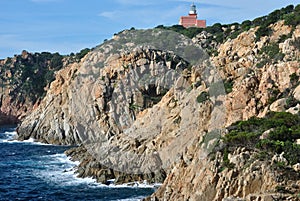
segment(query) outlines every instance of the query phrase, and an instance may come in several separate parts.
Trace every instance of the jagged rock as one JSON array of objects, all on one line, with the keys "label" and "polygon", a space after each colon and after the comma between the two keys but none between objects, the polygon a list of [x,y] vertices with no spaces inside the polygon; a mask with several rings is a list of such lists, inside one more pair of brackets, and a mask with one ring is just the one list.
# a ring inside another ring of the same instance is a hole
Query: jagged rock
[{"label": "jagged rock", "polygon": [[[16,55],[12,58],[7,58],[3,60],[0,60],[0,83],[1,87],[0,92],[0,125],[7,124],[17,124],[28,114],[40,104],[43,94],[48,88],[48,84],[52,79],[52,72],[63,67],[63,65],[59,65],[60,61],[62,63],[68,59],[49,53],[30,53],[24,50],[20,55]],[[51,61],[51,58],[56,58],[57,65],[53,66],[54,65]],[[45,77],[46,70],[48,74]]]},{"label": "jagged rock", "polygon": [[270,133],[274,131],[274,129],[270,129],[262,133],[262,136],[261,134],[260,139],[268,139]]},{"label": "jagged rock", "polygon": [[294,98],[299,101],[300,101],[300,85],[296,87],[293,93]]},{"label": "jagged rock", "polygon": [[300,104],[298,104],[294,107],[292,107],[286,110],[286,112],[288,112],[292,114],[298,114],[300,110]]},{"label": "jagged rock", "polygon": [[[262,41],[255,42],[255,33],[256,29],[252,29],[239,35],[236,39],[226,41],[225,43],[221,44],[218,50],[219,54],[211,59],[216,66],[219,67],[221,76],[225,79],[234,80],[234,83],[232,91],[227,98],[228,125],[231,123],[241,119],[247,119],[253,116],[257,116],[262,117],[269,111],[270,101],[275,99],[275,103],[270,108],[277,111],[287,111],[284,107],[283,100],[277,102],[278,97],[273,97],[272,91],[278,90],[280,94],[291,87],[290,76],[294,73],[298,74],[299,69],[297,68],[298,62],[294,61],[300,54],[299,50],[293,51],[293,55],[291,59],[286,61],[281,61],[277,64],[267,64],[261,69],[256,68],[256,66],[259,61],[259,51],[261,48],[269,43],[276,42],[278,38],[286,33],[285,27],[280,21],[276,28],[276,36],[272,37],[265,37],[260,40]],[[292,47],[291,42],[284,48]],[[298,112],[291,109],[289,111],[296,113]],[[298,89],[293,93],[296,94]],[[237,60],[233,58],[240,58]],[[278,103],[283,103],[279,105]]]},{"label": "jagged rock", "polygon": [[275,41],[279,40],[279,39],[282,35],[286,35],[290,33],[291,33],[292,29],[293,28],[289,26],[284,24],[284,23],[283,19],[282,21],[279,21],[272,25],[274,26],[271,27],[273,32],[270,38],[271,41]]},{"label": "jagged rock", "polygon": [[278,155],[279,154],[275,154],[272,158],[272,163],[276,163],[277,162],[282,163],[286,165],[288,164],[288,162],[284,156],[283,157],[284,153],[283,151],[282,153]]},{"label": "jagged rock", "polygon": [[[31,137],[43,142],[54,144],[63,144],[72,145],[85,144],[85,151],[81,147],[73,153],[69,153],[75,160],[80,158],[80,164],[78,168],[79,177],[95,177],[98,182],[104,183],[108,180],[115,178],[117,183],[146,180],[152,183],[161,182],[167,177],[163,167],[168,167],[172,161],[176,161],[182,151],[180,149],[177,154],[168,155],[168,149],[173,149],[178,145],[170,140],[173,136],[180,136],[186,133],[193,133],[195,129],[199,130],[208,127],[204,123],[206,118],[210,117],[211,102],[204,102],[206,106],[198,109],[199,113],[191,116],[195,109],[203,105],[196,102],[199,91],[188,92],[186,90],[191,84],[191,71],[183,69],[188,67],[187,62],[172,54],[156,50],[140,49],[130,53],[122,55],[114,54],[106,58],[98,51],[90,52],[81,63],[74,63],[59,71],[56,75],[56,80],[52,82],[49,90],[45,98],[41,103],[22,123],[18,129],[18,138],[22,141]],[[166,58],[174,58],[173,63],[168,65]],[[185,138],[177,143],[187,143]],[[196,123],[198,124],[196,128],[189,126]],[[204,90],[205,88],[198,86],[198,90]],[[203,115],[203,120],[199,120],[199,115]],[[97,147],[98,142],[104,143]],[[176,82],[181,75],[181,81]],[[161,150],[158,156],[156,150]],[[161,165],[162,160],[167,162]],[[99,63],[104,64],[101,68]]]},{"label": "jagged rock", "polygon": [[[26,118],[18,129],[19,139],[27,139],[31,137],[50,143],[63,144],[81,144],[85,145],[68,152],[73,159],[81,161],[77,171],[81,177],[91,176],[103,183],[112,178],[121,183],[135,180],[140,181],[145,179],[150,182],[165,181],[158,191],[147,200],[189,200],[214,201],[235,199],[250,200],[267,200],[274,197],[279,199],[281,195],[275,191],[280,184],[299,192],[292,184],[300,185],[298,177],[285,177],[272,169],[272,160],[261,161],[257,159],[257,154],[254,150],[238,149],[227,157],[234,167],[230,169],[222,166],[224,159],[221,152],[214,151],[214,147],[225,132],[221,131],[214,135],[215,128],[222,128],[235,122],[255,116],[262,117],[271,110],[284,111],[284,99],[278,99],[290,90],[292,86],[290,76],[295,73],[299,75],[299,61],[294,59],[267,63],[263,66],[257,67],[261,60],[260,51],[264,46],[277,41],[279,37],[287,32],[287,27],[276,23],[273,28],[275,35],[262,37],[260,41],[255,40],[255,28],[221,44],[214,43],[208,44],[208,34],[203,32],[193,40],[203,46],[218,47],[218,54],[210,59],[219,71],[220,80],[225,80],[230,85],[227,96],[220,94],[204,98],[200,94],[219,93],[223,88],[211,84],[217,77],[212,70],[206,71],[207,63],[202,66],[194,66],[190,69],[187,64],[176,56],[162,51],[147,49],[139,49],[133,52],[112,54],[113,46],[107,45],[103,50],[91,52],[78,64],[72,64],[58,72],[55,80],[51,85],[46,97],[36,109]],[[294,55],[288,58],[299,58],[299,50],[292,51],[291,42],[286,42],[279,49]],[[273,157],[273,161],[288,163],[282,154]],[[139,168],[140,173],[122,171],[125,167]],[[293,93],[296,99],[299,90],[297,86]],[[153,174],[144,172],[148,169],[157,170]],[[170,68],[177,69],[179,73],[168,72]],[[300,27],[296,27],[294,35],[300,33]],[[267,138],[270,131],[266,131],[262,138]],[[113,40],[122,40],[121,36],[116,36]],[[116,168],[110,164],[122,165]],[[163,80],[172,81],[165,84]],[[282,195],[284,199],[290,195]],[[96,146],[98,142],[102,146]]]},{"label": "jagged rock", "polygon": [[[290,75],[299,71],[297,67],[300,64],[294,60],[299,56],[299,51],[294,49],[290,42],[286,41],[282,47],[280,44],[280,49],[287,54],[285,58],[292,58],[289,60],[279,61],[279,64],[266,64],[261,69],[255,68],[258,62],[259,52],[262,47],[272,42],[276,42],[280,36],[288,33],[289,29],[280,22],[274,29],[276,33],[274,36],[261,38],[261,41],[255,42],[255,34],[256,29],[251,29],[246,33],[241,34],[237,39],[229,40],[220,46],[218,50],[219,54],[211,59],[216,66],[220,68],[222,79],[234,80],[232,92],[228,94],[226,101],[226,109],[227,125],[239,120],[244,120],[254,116],[262,117],[269,111],[271,99],[275,99],[275,103],[271,106],[272,110],[281,111],[285,111],[284,105],[286,100],[282,99],[277,101],[278,97],[274,97],[270,92],[278,88],[280,94],[291,87],[290,80]],[[268,162],[252,161],[255,154],[251,153],[246,154],[248,160],[243,158],[242,154],[237,152],[228,156],[229,161],[234,164],[234,170],[223,170],[220,174],[216,169],[217,166],[210,162],[200,161],[195,158],[186,165],[177,165],[171,172],[166,179],[163,185],[152,197],[164,200],[201,200],[206,201],[228,199],[254,200],[274,200],[272,198],[298,200],[287,195],[282,195],[275,192],[275,188],[279,185],[275,175]],[[276,157],[277,161],[287,162],[285,158],[281,155]],[[215,158],[215,163],[219,165],[221,160],[216,153]],[[297,95],[298,86],[293,94],[296,99]],[[263,138],[266,138],[270,130],[264,133]],[[299,26],[294,33],[300,33]],[[290,181],[299,183],[296,177],[294,181]],[[172,189],[168,193],[166,193],[168,189]]]},{"label": "jagged rock", "polygon": [[[276,186],[279,185],[276,178],[279,177],[280,173],[273,172],[270,166],[269,162],[256,160],[255,152],[250,152],[245,149],[236,150],[231,156],[231,159],[236,158],[242,155],[247,156],[246,164],[241,160],[235,160],[234,168],[230,170],[226,168],[220,172],[218,169],[218,164],[222,163],[222,155],[217,153],[212,161],[200,160],[194,157],[189,166],[179,165],[180,163],[175,167],[174,167],[161,188],[151,197],[169,200],[210,200],[245,200],[249,201],[254,200],[268,200],[273,197],[289,197],[289,195],[283,195],[275,192]],[[297,178],[291,178],[290,185],[290,189],[296,187],[295,183],[299,184],[300,182]],[[166,195],[167,187],[172,190]],[[201,163],[202,164],[201,168],[197,165]],[[197,176],[193,175],[197,172]],[[199,152],[194,154],[199,154]]]},{"label": "jagged rock", "polygon": [[245,201],[245,200],[241,198],[230,197],[222,199],[222,201]]},{"label": "jagged rock", "polygon": [[280,99],[279,99],[274,102],[270,105],[270,110],[274,112],[282,112],[286,110],[285,108],[286,104],[286,100],[287,100],[286,98],[282,98]]},{"label": "jagged rock", "polygon": [[293,169],[298,172],[300,171],[300,163],[296,163],[298,164],[293,165]]}]

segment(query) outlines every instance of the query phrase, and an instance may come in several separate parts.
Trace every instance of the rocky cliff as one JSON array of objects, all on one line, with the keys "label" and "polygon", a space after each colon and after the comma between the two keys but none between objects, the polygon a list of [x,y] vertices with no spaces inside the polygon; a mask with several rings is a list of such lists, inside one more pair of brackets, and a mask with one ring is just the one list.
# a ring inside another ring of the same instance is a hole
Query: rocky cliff
[{"label": "rocky cliff", "polygon": [[[253,116],[262,117],[271,111],[279,112],[287,111],[298,115],[299,100],[297,96],[299,88],[299,45],[299,26],[294,30],[280,21],[270,26],[272,34],[256,40],[256,28],[240,34],[236,39],[229,40],[219,46],[217,56],[210,58],[224,78],[225,87],[229,89],[226,99],[226,126],[230,125],[234,122],[248,119]],[[193,153],[192,160],[183,159],[174,166],[168,175],[162,187],[152,196],[153,200],[299,200],[299,172],[292,171],[274,171],[271,164],[271,157],[262,161],[258,159],[256,153],[246,145],[234,149],[228,159],[234,163],[234,168],[226,168],[220,172],[220,168],[224,162],[224,149],[216,147],[214,156],[203,159],[198,157],[202,154],[201,144],[197,143],[186,153]],[[291,37],[284,40],[280,37],[291,33]]]},{"label": "rocky cliff", "polygon": [[21,122],[26,115],[30,113],[33,109],[37,108],[41,101],[45,96],[50,84],[55,78],[55,73],[59,70],[72,63],[78,63],[82,57],[83,57],[91,50],[87,48],[75,54],[61,56],[59,53],[51,53],[47,52],[37,53],[30,53],[24,50],[20,55],[16,55],[11,58],[9,57],[0,61],[0,85],[1,89],[0,94],[0,125],[7,124],[17,124]]},{"label": "rocky cliff", "polygon": [[[272,161],[257,159],[258,151],[254,148],[236,147],[226,154],[222,136],[229,132],[226,128],[236,121],[248,119],[253,116],[264,117],[271,111],[298,113],[299,107],[299,50],[300,26],[292,28],[280,21],[268,27],[273,31],[268,35],[257,37],[257,26],[219,45],[213,45],[217,50],[217,54],[209,59],[195,42],[167,32],[156,30],[148,32],[142,31],[135,31],[121,33],[112,40],[98,47],[83,58],[80,63],[73,63],[60,70],[43,100],[24,120],[18,130],[18,139],[23,140],[31,137],[46,143],[80,145],[66,153],[81,162],[78,168],[79,176],[92,176],[104,184],[113,178],[119,183],[141,180],[164,183],[150,199],[157,200],[262,200],[286,199],[296,200],[299,193],[299,172],[274,170],[271,165]],[[228,161],[235,166],[221,166]],[[154,43],[143,43],[154,38]],[[178,50],[171,53],[167,48]]]},{"label": "rocky cliff", "polygon": [[29,113],[38,106],[46,93],[47,88],[49,84],[54,78],[54,72],[63,67],[65,61],[67,60],[57,53],[53,54],[47,52],[34,54],[23,51],[21,55],[16,55],[12,58],[8,58],[0,61],[0,71],[1,77],[0,82],[1,86],[0,99],[0,125],[5,124],[17,124]]},{"label": "rocky cliff", "polygon": [[[84,146],[67,153],[75,157],[74,152],[82,155],[79,173],[83,176],[93,176],[104,183],[118,175],[119,182],[127,181],[131,178],[145,179],[152,182],[162,182],[166,171],[173,162],[177,160],[191,141],[199,137],[195,133],[213,129],[217,126],[209,119],[218,119],[217,112],[223,108],[216,103],[221,103],[224,96],[221,83],[213,68],[207,68],[207,57],[204,52],[187,39],[178,34],[171,32],[162,32],[158,30],[134,32],[134,37],[138,36],[135,41],[140,43],[141,34],[145,42],[147,35],[152,40],[153,34],[170,41],[174,44],[174,40],[183,42],[172,49],[179,49],[182,58],[171,52],[150,48],[161,44],[150,43],[146,46],[129,51],[115,52],[115,46],[124,45],[126,49],[132,45],[122,41],[127,37],[132,42],[132,33],[123,33],[122,37],[118,36],[110,42],[104,44],[86,56],[81,63],[74,63],[59,71],[46,96],[38,108],[33,111],[22,123],[18,130],[19,139],[22,140],[31,137],[43,142],[57,144],[80,145]],[[191,66],[195,59],[189,56],[192,49],[199,66]],[[218,90],[209,91],[209,85],[214,85]],[[87,166],[96,168],[85,170]],[[83,153],[86,148],[88,153]],[[171,156],[168,152],[174,152]],[[124,176],[120,172],[127,173]],[[209,92],[212,97],[208,97]]]}]

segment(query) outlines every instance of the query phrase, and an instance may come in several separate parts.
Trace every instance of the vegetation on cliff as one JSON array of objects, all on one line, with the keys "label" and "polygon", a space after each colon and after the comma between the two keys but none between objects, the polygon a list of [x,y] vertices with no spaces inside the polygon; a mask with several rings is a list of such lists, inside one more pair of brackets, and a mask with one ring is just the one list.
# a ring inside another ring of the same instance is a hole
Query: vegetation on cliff
[{"label": "vegetation on cliff", "polygon": [[24,50],[21,55],[16,55],[13,57],[9,57],[3,60],[0,60],[0,94],[1,98],[0,105],[0,124],[17,124],[26,114],[32,110],[34,105],[38,105],[45,95],[51,83],[55,78],[55,73],[70,63],[78,63],[90,50],[88,47],[75,54],[73,52],[68,56],[64,56],[57,53],[41,52],[43,53],[30,53]]},{"label": "vegetation on cliff", "polygon": [[[23,51],[22,55],[17,55],[13,58],[7,58],[1,66],[1,84],[2,90],[6,85],[11,86],[10,95],[15,99],[20,99],[25,97],[19,94],[27,95],[33,103],[38,99],[43,98],[46,92],[44,88],[51,83],[54,79],[54,72],[62,68],[63,66],[63,56],[57,53],[53,54],[46,52],[31,54],[25,51]],[[22,102],[26,100],[18,100]]]},{"label": "vegetation on cliff", "polygon": [[[208,43],[217,42],[219,45],[229,39],[233,39],[237,37],[241,33],[247,31],[252,28],[258,27],[255,33],[257,42],[262,36],[269,36],[272,34],[272,30],[269,26],[275,23],[280,20],[284,20],[286,25],[289,25],[293,27],[293,30],[300,22],[300,5],[294,6],[290,5],[284,8],[276,10],[265,16],[259,17],[252,20],[246,20],[241,23],[236,23],[226,24],[216,23],[211,26],[204,28],[199,28],[195,27],[185,28],[180,25],[175,25],[167,27],[162,25],[157,26],[156,28],[163,29],[171,30],[182,34],[190,38],[194,38],[199,34],[204,33],[206,34],[205,39]],[[210,54],[214,54],[217,52],[211,47],[205,50]],[[292,32],[288,35],[282,37],[282,41],[292,36]]]},{"label": "vegetation on cliff", "polygon": [[259,17],[252,20],[246,20],[241,23],[235,23],[227,24],[215,23],[214,25],[203,28],[199,28],[195,27],[185,28],[180,25],[175,25],[168,27],[161,25],[157,26],[156,28],[166,29],[178,32],[190,38],[192,38],[203,31],[213,34],[210,39],[214,39],[220,43],[224,42],[227,38],[235,38],[241,33],[255,27],[260,27],[256,32],[258,40],[262,36],[271,35],[271,30],[268,26],[280,20],[285,20],[285,25],[290,25],[294,27],[300,23],[300,5],[294,6],[290,5],[286,7],[278,10],[276,10],[265,16]]},{"label": "vegetation on cliff", "polygon": [[[72,63],[73,62],[79,62],[90,50],[89,48],[85,48],[78,53],[71,53],[70,56],[64,56],[57,53],[41,52],[43,53],[29,53],[24,50],[21,55],[16,55],[12,58],[8,58],[0,62],[0,85],[2,92],[6,86],[11,86],[10,95],[15,99],[21,98],[20,95],[28,96],[33,103],[40,99],[44,97],[46,93],[46,89],[49,85],[55,78],[55,72],[59,70],[64,67],[64,62]],[[23,100],[19,100],[20,102],[25,101]]]},{"label": "vegetation on cliff", "polygon": [[258,150],[262,154],[268,153],[268,155],[280,154],[284,152],[283,156],[287,159],[288,165],[295,165],[296,163],[300,163],[300,145],[296,144],[296,140],[300,138],[300,116],[284,112],[270,112],[265,118],[261,118],[253,117],[246,121],[239,121],[235,123],[229,127],[229,133],[225,135],[224,139],[225,145],[225,149],[229,150],[233,150],[240,146],[245,147],[249,149],[253,149]]},{"label": "vegetation on cliff", "polygon": [[[194,43],[205,41],[207,52],[212,53],[211,61],[221,72],[227,96],[216,101],[216,106],[226,103],[226,125],[232,124],[223,138],[223,144],[217,147],[214,160],[203,160],[200,139],[205,136],[207,124],[212,120],[219,125],[223,124],[222,120],[211,118],[212,101],[218,97],[210,97],[213,85],[208,85],[202,80],[203,70],[190,66],[176,55],[152,49],[131,51],[123,51],[128,45],[134,46],[132,37],[137,33],[134,29],[117,34],[112,41],[107,41],[85,57],[90,50],[86,48],[76,55],[72,53],[68,59],[58,56],[44,60],[47,71],[40,71],[40,78],[36,75],[39,71],[31,69],[36,59],[30,59],[20,55],[18,67],[22,73],[14,73],[12,77],[22,80],[20,89],[22,93],[34,89],[42,98],[45,90],[32,85],[39,82],[41,86],[47,86],[53,78],[55,70],[60,69],[60,64],[76,62],[83,58],[83,63],[68,65],[58,73],[46,97],[36,109],[21,124],[18,131],[20,139],[27,139],[31,137],[44,142],[62,144],[81,144],[83,138],[78,133],[88,134],[87,138],[100,137],[108,142],[107,147],[101,147],[97,153],[110,153],[103,158],[108,161],[116,161],[113,153],[121,155],[117,157],[128,166],[141,167],[136,165],[131,154],[128,158],[124,153],[134,153],[140,158],[141,154],[149,154],[153,150],[172,147],[172,139],[182,139],[175,149],[167,151],[166,158],[159,158],[163,163],[173,157],[170,153],[182,147],[185,139],[191,143],[183,152],[176,155],[174,162],[170,168],[160,169],[158,173],[142,175],[125,174],[99,162],[89,154],[86,147],[71,150],[68,154],[81,162],[78,168],[79,176],[96,178],[98,182],[106,183],[108,179],[114,179],[120,183],[146,179],[150,182],[160,182],[166,178],[165,182],[158,192],[158,197],[167,200],[219,200],[234,195],[242,198],[253,196],[259,200],[274,189],[280,192],[286,189],[280,182],[289,182],[286,178],[279,178],[277,183],[278,170],[293,176],[292,180],[299,184],[299,172],[292,171],[291,167],[300,162],[300,145],[296,143],[300,136],[300,117],[286,112],[269,112],[292,110],[297,114],[299,110],[300,93],[299,80],[299,39],[300,33],[298,17],[300,6],[289,6],[263,17],[248,21],[226,25],[216,24],[205,29],[192,28],[186,29],[177,25],[170,27],[158,26],[157,28],[172,30],[191,37],[204,33],[198,41],[193,39]],[[163,44],[166,49],[178,41],[175,36],[165,39],[159,38],[154,42]],[[154,39],[146,31],[134,39],[138,44]],[[177,77],[163,71],[162,65],[172,70],[176,70],[176,75],[183,77],[177,81]],[[274,156],[284,158],[283,162],[276,159],[273,163],[270,159]],[[218,137],[213,136],[207,144],[214,144]],[[191,140],[185,134],[192,133],[196,140]],[[170,85],[166,85],[161,81],[173,79]],[[195,49],[185,49],[188,56]],[[131,123],[135,123],[131,130],[126,130]],[[148,159],[144,161],[146,165],[154,162]],[[30,66],[30,70],[26,71],[23,66]],[[80,117],[72,115],[75,110]],[[91,133],[83,132],[87,127]],[[267,116],[260,119],[254,116]],[[195,102],[197,110],[192,107]],[[97,74],[91,71],[97,69]]]},{"label": "vegetation on cliff", "polygon": [[[259,161],[266,164],[274,171],[274,175],[277,175],[277,186],[271,191],[287,195],[291,195],[292,200],[297,199],[298,188],[297,185],[288,186],[288,182],[281,182],[285,179],[294,182],[299,181],[300,175],[298,168],[298,164],[300,163],[300,145],[297,141],[300,137],[300,116],[285,112],[271,112],[263,118],[252,117],[245,121],[239,121],[228,127],[228,132],[222,139],[223,144],[221,149],[223,162],[219,170],[221,172],[227,168],[230,170],[237,171],[241,168],[236,166],[236,161],[238,157],[236,155],[237,150],[244,150],[244,153],[252,153],[253,157],[248,159],[244,165],[244,169]],[[212,153],[213,158],[215,157],[215,153]]]}]

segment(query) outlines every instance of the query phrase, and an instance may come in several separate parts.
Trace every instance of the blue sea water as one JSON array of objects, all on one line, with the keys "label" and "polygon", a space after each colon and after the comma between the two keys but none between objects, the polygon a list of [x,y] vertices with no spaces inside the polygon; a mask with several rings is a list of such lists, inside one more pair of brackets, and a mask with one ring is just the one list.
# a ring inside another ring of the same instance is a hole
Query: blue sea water
[{"label": "blue sea water", "polygon": [[76,163],[69,160],[63,153],[69,147],[48,145],[34,142],[30,140],[25,142],[11,141],[15,133],[14,128],[7,128],[0,128],[0,200],[76,200],[123,201],[130,201],[139,200],[153,193],[155,189],[146,185],[141,187],[113,186],[107,186],[98,184],[92,179],[85,179],[77,178],[74,172],[74,167]]}]

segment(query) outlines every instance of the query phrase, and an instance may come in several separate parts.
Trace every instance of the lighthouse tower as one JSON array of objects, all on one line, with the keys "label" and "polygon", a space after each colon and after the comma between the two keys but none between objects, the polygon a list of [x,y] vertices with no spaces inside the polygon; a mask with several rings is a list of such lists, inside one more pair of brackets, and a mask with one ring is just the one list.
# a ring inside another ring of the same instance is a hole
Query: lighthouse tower
[{"label": "lighthouse tower", "polygon": [[193,3],[190,8],[190,10],[188,14],[188,16],[181,16],[180,18],[179,25],[181,25],[185,27],[185,28],[192,27],[198,27],[205,28],[206,26],[206,20],[197,20],[197,14],[196,5]]},{"label": "lighthouse tower", "polygon": [[196,6],[195,7],[194,2],[191,6],[189,13],[189,15],[197,15]]}]

